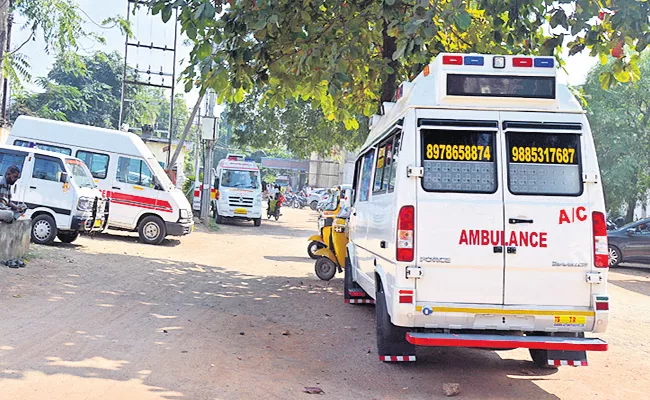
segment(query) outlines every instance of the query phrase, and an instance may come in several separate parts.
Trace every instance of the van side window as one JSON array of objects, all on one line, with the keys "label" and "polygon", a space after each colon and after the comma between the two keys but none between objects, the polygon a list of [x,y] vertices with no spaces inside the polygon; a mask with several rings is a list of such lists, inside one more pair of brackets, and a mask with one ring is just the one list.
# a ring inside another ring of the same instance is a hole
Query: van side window
[{"label": "van side window", "polygon": [[510,192],[516,195],[560,195],[577,196],[582,194],[583,188],[582,184],[580,144],[580,135],[573,133],[551,133],[511,132],[506,134],[508,151],[508,184]]},{"label": "van side window", "polygon": [[372,171],[374,164],[374,149],[372,149],[366,153],[363,158],[363,164],[362,168],[360,185],[359,196],[359,201],[368,201],[371,188],[372,180]]},{"label": "van side window", "polygon": [[0,176],[4,176],[5,173],[8,167],[13,165],[17,166],[22,173],[24,163],[27,153],[18,152],[10,150],[2,150],[0,153]]},{"label": "van side window", "polygon": [[398,132],[394,137],[392,158],[391,161],[391,167],[390,176],[388,184],[388,192],[394,192],[397,173],[399,155],[401,144],[401,132]]},{"label": "van side window", "polygon": [[153,176],[150,169],[144,161],[127,157],[119,157],[117,173],[117,180],[125,183],[154,188],[154,183]]},{"label": "van side window", "polygon": [[385,192],[385,187],[383,187],[383,180],[384,172],[390,168],[388,164],[389,164],[388,157],[390,153],[390,147],[392,147],[392,143],[389,144],[385,142],[378,147],[377,159],[375,171],[373,193]]},{"label": "van side window", "polygon": [[63,166],[60,160],[53,158],[42,156],[36,155],[35,158],[33,173],[33,178],[50,181],[60,182],[61,175],[64,171]]},{"label": "van side window", "polygon": [[90,152],[80,150],[76,152],[76,157],[82,160],[89,168],[94,179],[105,179],[107,176],[107,172],[110,159],[108,155]]},{"label": "van side window", "polygon": [[363,157],[361,157],[356,160],[352,185],[353,195],[353,199],[352,203],[354,204],[355,201],[358,200],[359,196],[359,180],[361,172],[361,168],[363,163]]},{"label": "van side window", "polygon": [[[43,150],[50,151],[70,156],[72,155],[72,150],[68,148],[57,146],[40,143],[35,143],[35,147]],[[14,143],[15,146],[26,147],[30,147],[30,143],[26,141],[20,140],[15,140]]]}]

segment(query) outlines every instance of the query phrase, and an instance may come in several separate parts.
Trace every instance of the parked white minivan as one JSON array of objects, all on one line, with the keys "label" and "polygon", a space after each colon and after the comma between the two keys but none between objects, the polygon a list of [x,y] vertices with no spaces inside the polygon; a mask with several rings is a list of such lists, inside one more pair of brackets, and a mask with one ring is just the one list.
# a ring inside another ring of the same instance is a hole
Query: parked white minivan
[{"label": "parked white minivan", "polygon": [[39,244],[51,244],[57,237],[64,243],[74,242],[81,232],[101,231],[105,228],[108,215],[108,202],[97,188],[87,167],[80,159],[48,151],[0,144],[0,174],[3,175],[9,166],[17,166],[22,176],[12,187],[12,202],[23,203],[28,207],[24,217],[32,219],[31,237],[33,242]]},{"label": "parked white minivan", "polygon": [[246,161],[243,155],[229,155],[219,162],[216,171],[216,176],[214,186],[216,190],[216,195],[213,202],[216,223],[221,224],[226,219],[236,219],[253,221],[255,226],[260,226],[262,218],[262,188],[259,168],[254,161]]},{"label": "parked white minivan", "polygon": [[349,224],[348,264],[345,270],[345,298],[348,303],[376,303],[378,355],[382,361],[415,361],[415,346],[449,346],[500,349],[527,348],[538,366],[587,365],[586,351],[605,351],[608,344],[597,338],[584,338],[584,332],[604,332],[608,322],[609,299],[607,293],[608,255],[604,197],[592,134],[584,111],[566,86],[557,83],[555,59],[544,57],[441,54],[414,81],[401,84],[395,103],[384,103],[383,115],[371,117],[371,132],[358,157],[354,181],[355,197]]},{"label": "parked white minivan", "polygon": [[19,116],[16,121],[7,140],[8,144],[27,147],[32,146],[61,153],[69,156],[73,155],[82,160],[87,164],[98,187],[110,200],[110,208],[108,224],[109,228],[138,232],[141,241],[148,244],[160,244],[167,235],[180,236],[189,234],[193,229],[193,218],[190,204],[181,191],[175,187],[151,152],[140,138],[132,133],[24,116]]}]

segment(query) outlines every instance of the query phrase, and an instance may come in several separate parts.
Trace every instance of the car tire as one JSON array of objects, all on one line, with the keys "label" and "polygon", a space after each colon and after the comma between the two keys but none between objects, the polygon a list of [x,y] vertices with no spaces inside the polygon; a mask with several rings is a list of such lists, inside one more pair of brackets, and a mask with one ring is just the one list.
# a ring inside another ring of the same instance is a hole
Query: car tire
[{"label": "car tire", "polygon": [[376,331],[377,349],[379,357],[386,356],[415,356],[415,345],[411,344],[406,341],[406,334],[409,330],[409,328],[395,326],[390,320],[390,316],[387,310],[387,305],[382,284],[378,281],[376,299]]},{"label": "car tire", "polygon": [[258,227],[261,226],[262,220],[261,216],[260,218],[256,218],[253,220],[254,224],[254,226]]},{"label": "car tire", "polygon": [[215,209],[215,220],[216,224],[223,224],[223,218],[220,214],[219,216],[218,210]]},{"label": "car tire", "polygon": [[147,216],[142,220],[138,226],[139,237],[142,242],[146,244],[159,245],[164,239],[166,235],[166,229],[163,221],[159,217],[155,216]]},{"label": "car tire", "polygon": [[619,265],[622,261],[622,254],[619,249],[615,246],[611,245],[608,246],[608,251],[609,267],[612,268],[618,267]]},{"label": "car tire", "polygon": [[60,232],[57,234],[57,238],[63,243],[73,243],[79,236],[79,232]]},{"label": "car tire", "polygon": [[352,276],[351,267],[352,269],[351,263],[347,255],[345,259],[344,274],[344,300],[351,300],[350,292],[349,294],[350,289],[355,287]]},{"label": "car tire", "polygon": [[310,204],[310,208],[314,211],[316,211],[318,207],[318,201],[312,201]]},{"label": "car tire", "polygon": [[331,280],[335,275],[337,271],[337,266],[333,261],[326,257],[320,257],[316,260],[315,267],[315,272],[318,277],[322,280],[327,281]]},{"label": "car tire", "polygon": [[325,247],[325,245],[319,242],[315,241],[311,241],[308,245],[307,250],[309,257],[315,260],[319,258],[320,257],[315,254],[316,251]]},{"label": "car tire", "polygon": [[57,230],[56,223],[53,217],[47,214],[40,214],[32,220],[31,237],[33,243],[39,244],[43,244],[47,245],[53,242],[57,234]]}]

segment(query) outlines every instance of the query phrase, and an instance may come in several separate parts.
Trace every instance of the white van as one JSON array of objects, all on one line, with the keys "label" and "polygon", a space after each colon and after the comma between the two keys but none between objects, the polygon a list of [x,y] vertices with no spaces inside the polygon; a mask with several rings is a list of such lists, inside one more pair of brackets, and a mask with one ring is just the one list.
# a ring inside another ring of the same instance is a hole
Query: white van
[{"label": "white van", "polygon": [[605,351],[608,344],[597,338],[584,338],[584,332],[603,332],[607,328],[609,304],[607,292],[608,258],[604,200],[594,142],[585,113],[567,87],[556,82],[555,59],[542,57],[441,54],[413,81],[400,85],[396,103],[383,103],[384,114],[371,118],[371,132],[358,157],[354,181],[355,197],[350,223],[349,260],[345,278],[345,298],[348,303],[376,303],[378,353],[382,361],[415,361],[415,346],[451,346],[499,349],[528,348],[535,363],[540,366],[587,365],[586,351]]},{"label": "white van", "polygon": [[175,187],[151,152],[137,134],[24,116],[19,116],[16,121],[7,140],[9,144],[20,146],[32,146],[58,152],[69,156],[73,155],[82,160],[88,165],[98,187],[110,200],[110,209],[108,225],[111,228],[138,232],[141,241],[150,244],[160,244],[167,235],[180,236],[189,234],[193,229],[193,218],[190,204],[181,191]]},{"label": "white van", "polygon": [[216,189],[216,195],[214,201],[214,211],[217,224],[221,224],[225,218],[252,220],[255,226],[260,226],[262,218],[262,191],[259,168],[255,162],[247,161],[240,155],[229,155],[219,162],[216,171],[216,177],[214,185]]},{"label": "white van", "polygon": [[105,228],[108,215],[108,202],[96,186],[86,165],[79,159],[48,151],[5,145],[0,145],[0,174],[3,176],[9,166],[18,166],[22,177],[12,186],[12,201],[18,204],[23,203],[28,207],[24,217],[32,219],[31,237],[33,242],[39,244],[51,244],[57,237],[64,243],[74,242],[81,232],[101,231]]}]

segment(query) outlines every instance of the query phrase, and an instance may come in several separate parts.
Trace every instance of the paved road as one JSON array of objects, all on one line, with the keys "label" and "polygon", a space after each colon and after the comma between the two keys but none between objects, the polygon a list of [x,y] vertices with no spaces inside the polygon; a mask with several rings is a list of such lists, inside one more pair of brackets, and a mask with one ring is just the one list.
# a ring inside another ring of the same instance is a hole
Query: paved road
[{"label": "paved road", "polygon": [[280,222],[264,222],[260,229],[250,223],[224,226],[217,232],[201,231],[180,240],[171,240],[158,247],[140,245],[132,234],[81,238],[76,244],[33,248],[34,257],[25,270],[0,269],[0,400],[53,399],[204,399],[311,398],[303,392],[305,386],[319,386],[330,399],[443,399],[442,383],[460,382],[462,399],[647,399],[650,392],[650,344],[650,268],[621,268],[611,273],[612,318],[609,331],[601,336],[610,342],[610,352],[590,354],[590,367],[545,371],[535,369],[524,350],[498,352],[468,349],[419,349],[416,364],[394,365],[379,362],[375,350],[374,307],[343,304],[340,277],[326,284],[313,275],[313,261],[306,257],[306,239],[315,229],[315,215],[309,211],[288,210]]}]

